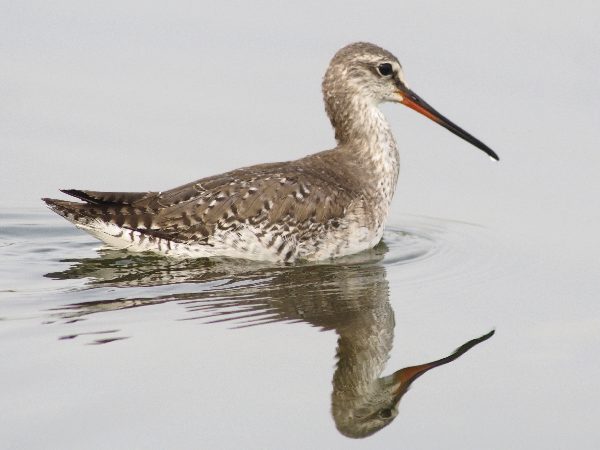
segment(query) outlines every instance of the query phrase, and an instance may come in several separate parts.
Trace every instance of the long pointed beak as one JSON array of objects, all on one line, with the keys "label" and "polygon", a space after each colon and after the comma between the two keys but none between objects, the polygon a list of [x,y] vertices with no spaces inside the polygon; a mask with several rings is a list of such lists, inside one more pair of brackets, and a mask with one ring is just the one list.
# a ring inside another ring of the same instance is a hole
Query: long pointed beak
[{"label": "long pointed beak", "polygon": [[400,85],[398,93],[401,97],[400,103],[401,103],[422,114],[483,151],[496,161],[500,160],[498,156],[492,149],[476,138],[452,122],[437,111],[411,90],[402,85]]},{"label": "long pointed beak", "polygon": [[415,366],[407,367],[397,371],[393,374],[394,382],[398,384],[398,388],[394,392],[394,398],[398,401],[402,395],[406,392],[412,383],[419,377],[431,369],[451,362],[455,360],[472,348],[478,344],[492,337],[496,330],[493,330],[488,333],[478,338],[469,341],[458,348],[450,355],[444,358],[431,362]]}]

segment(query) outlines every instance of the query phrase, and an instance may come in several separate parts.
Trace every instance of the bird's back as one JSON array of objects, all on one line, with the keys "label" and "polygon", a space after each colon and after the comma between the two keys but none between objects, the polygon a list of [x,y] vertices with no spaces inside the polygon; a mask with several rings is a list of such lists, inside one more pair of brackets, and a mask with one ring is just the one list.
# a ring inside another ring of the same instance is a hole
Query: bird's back
[{"label": "bird's back", "polygon": [[44,199],[52,209],[80,227],[111,245],[136,250],[152,250],[170,254],[180,254],[192,256],[226,256],[285,261],[300,259],[320,259],[325,252],[335,257],[347,253],[346,247],[355,247],[351,241],[366,205],[365,195],[354,176],[356,169],[338,149],[319,153],[296,161],[256,165],[201,179],[164,192],[101,192],[85,190],[68,190],[62,191],[85,201],[81,203]]}]

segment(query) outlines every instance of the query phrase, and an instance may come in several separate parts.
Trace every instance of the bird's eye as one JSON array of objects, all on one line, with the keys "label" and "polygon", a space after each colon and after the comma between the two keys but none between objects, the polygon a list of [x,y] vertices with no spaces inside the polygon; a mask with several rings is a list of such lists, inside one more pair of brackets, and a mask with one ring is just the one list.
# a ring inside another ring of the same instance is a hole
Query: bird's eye
[{"label": "bird's eye", "polygon": [[379,411],[379,417],[383,419],[389,419],[392,415],[392,410],[389,408],[385,408]]},{"label": "bird's eye", "polygon": [[389,63],[383,63],[379,65],[378,65],[377,69],[380,75],[383,76],[388,76],[392,75],[393,71],[393,66]]}]

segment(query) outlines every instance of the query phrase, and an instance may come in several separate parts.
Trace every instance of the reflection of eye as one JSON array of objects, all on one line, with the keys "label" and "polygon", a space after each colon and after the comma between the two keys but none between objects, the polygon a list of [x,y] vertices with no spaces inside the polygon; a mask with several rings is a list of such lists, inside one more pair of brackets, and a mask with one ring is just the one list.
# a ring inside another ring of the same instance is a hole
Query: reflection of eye
[{"label": "reflection of eye", "polygon": [[378,72],[383,76],[388,76],[392,75],[393,71],[392,65],[389,63],[381,63],[377,68]]},{"label": "reflection of eye", "polygon": [[391,417],[392,415],[392,410],[388,408],[386,408],[379,411],[379,417],[383,419],[387,419]]}]

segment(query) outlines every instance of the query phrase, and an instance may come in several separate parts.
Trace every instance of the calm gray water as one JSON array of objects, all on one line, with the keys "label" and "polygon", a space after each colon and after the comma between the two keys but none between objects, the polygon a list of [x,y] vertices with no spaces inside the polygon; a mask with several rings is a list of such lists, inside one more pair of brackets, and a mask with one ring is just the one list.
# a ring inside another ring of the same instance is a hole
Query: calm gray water
[{"label": "calm gray water", "polygon": [[[443,440],[451,448],[506,448],[527,448],[542,439],[551,448],[582,448],[592,443],[593,405],[585,380],[597,367],[586,367],[582,343],[599,323],[593,317],[573,321],[538,285],[536,296],[523,280],[536,275],[534,266],[524,275],[510,266],[532,256],[527,248],[504,247],[502,235],[476,225],[416,216],[400,216],[375,250],[332,263],[306,266],[270,266],[245,261],[168,259],[107,249],[57,216],[40,208],[0,214],[0,351],[2,355],[2,439],[7,448],[319,448],[380,447],[401,442],[408,448],[438,448]],[[460,345],[495,328],[497,334],[453,362],[424,374],[400,402],[399,415],[388,427],[361,441],[342,436],[357,432],[354,426],[337,423],[333,413],[343,416],[379,378],[407,366],[443,358]],[[571,421],[557,428],[567,413]],[[574,434],[575,429],[587,429],[589,434]]]}]

